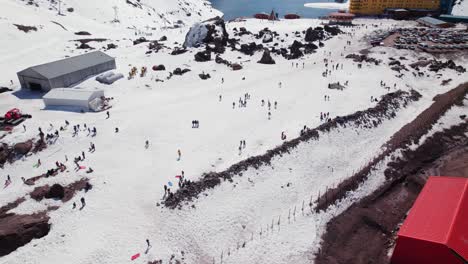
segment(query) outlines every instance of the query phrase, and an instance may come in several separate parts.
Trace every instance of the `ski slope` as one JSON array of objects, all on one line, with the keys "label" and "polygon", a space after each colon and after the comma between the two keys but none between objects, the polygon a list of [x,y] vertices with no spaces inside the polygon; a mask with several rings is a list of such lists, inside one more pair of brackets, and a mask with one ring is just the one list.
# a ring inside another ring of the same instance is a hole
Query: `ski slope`
[{"label": "ski slope", "polygon": [[[73,138],[71,128],[61,134],[59,140],[42,152],[6,166],[0,176],[11,175],[12,184],[0,192],[0,204],[3,205],[29,193],[34,188],[22,184],[21,177],[29,178],[43,173],[58,160],[73,169],[72,159],[85,151],[87,156],[82,165],[94,168],[93,175],[71,170],[56,177],[41,179],[35,186],[57,183],[69,184],[85,176],[90,177],[93,190],[81,193],[65,204],[45,199],[39,203],[29,199],[11,212],[30,213],[41,211],[52,205],[63,205],[60,209],[50,213],[52,227],[50,233],[1,258],[0,263],[130,263],[130,257],[136,253],[143,253],[133,264],[163,259],[165,264],[173,254],[184,263],[219,263],[221,255],[226,263],[310,263],[329,214],[301,214],[300,205],[341,181],[379,152],[381,146],[392,134],[431,104],[434,95],[449,90],[452,86],[441,87],[435,74],[421,78],[408,74],[401,79],[385,65],[377,66],[364,65],[359,71],[356,64],[340,54],[356,53],[368,45],[358,39],[372,32],[374,20],[357,20],[365,26],[357,29],[354,36],[342,35],[325,42],[326,47],[298,61],[299,67],[276,55],[276,65],[256,64],[262,55],[259,51],[252,57],[228,50],[222,57],[231,61],[241,62],[244,70],[234,71],[213,61],[200,63],[194,61],[193,56],[198,49],[176,56],[169,55],[170,50],[163,50],[156,54],[146,55],[147,44],[134,45],[130,42],[149,26],[154,28],[151,38],[168,37],[167,46],[174,47],[183,42],[189,27],[170,28],[152,16],[146,19],[144,12],[151,10],[149,0],[144,2],[143,11],[119,4],[121,24],[109,23],[113,15],[111,1],[93,2],[96,8],[90,8],[90,1],[69,1],[66,5],[75,6],[75,12],[62,17],[47,9],[46,0],[37,8],[26,7],[21,1],[0,0],[0,28],[8,34],[0,40],[0,55],[1,85],[8,86],[9,80],[14,80],[14,89],[18,89],[15,73],[23,68],[78,53],[69,41],[78,38],[73,32],[86,29],[93,33],[92,37],[104,37],[110,41],[89,44],[98,49],[110,42],[118,44],[118,48],[106,52],[117,59],[117,72],[127,73],[132,66],[148,66],[148,76],[131,80],[123,79],[110,86],[99,84],[92,77],[79,86],[103,88],[107,97],[114,97],[108,120],[105,113],[78,113],[62,111],[46,111],[40,98],[22,99],[10,93],[0,94],[0,114],[15,106],[34,116],[26,122],[27,132],[21,126],[3,138],[1,142],[14,143],[36,136],[38,127],[49,133],[68,122],[97,128],[98,135],[91,139],[84,130]],[[297,137],[302,126],[315,127],[321,124],[319,112],[329,112],[331,117],[346,115],[375,105],[369,97],[379,97],[389,92],[378,84],[382,80],[390,86],[405,90],[416,89],[424,98],[401,110],[395,118],[372,130],[360,130],[350,127],[332,131],[321,136],[320,140],[301,144],[290,154],[275,158],[271,165],[246,171],[242,177],[235,177],[233,183],[223,183],[180,210],[173,210],[158,206],[164,194],[163,186],[171,181],[177,189],[177,176],[184,170],[186,179],[197,180],[205,172],[223,170],[247,157],[261,154],[282,143],[280,136],[283,130],[289,139]],[[268,26],[282,35],[289,33],[285,43],[293,43],[293,32],[320,25],[321,20],[303,20],[271,22],[252,20],[227,24],[230,35],[235,27],[245,27],[254,33]],[[376,48],[372,56],[388,61],[388,56],[405,56],[412,62],[422,55],[411,51]],[[167,72],[152,72],[151,66],[162,63],[171,71],[177,67],[190,68],[192,72],[166,80]],[[322,77],[324,58],[343,64],[343,70],[334,71],[329,77]],[[204,2],[192,0],[189,4],[206,18],[216,11],[204,7]],[[12,23],[43,25],[37,32],[24,33],[13,27]],[[259,231],[281,216],[281,229],[260,236]],[[159,0],[160,12],[168,14],[177,7],[176,2]],[[465,76],[446,70],[442,78],[451,78],[454,85],[467,80]],[[183,20],[186,26],[200,18],[173,13],[167,20]],[[328,83],[350,81],[345,91],[327,90]],[[406,23],[380,19],[381,27],[413,26]],[[85,196],[87,205],[83,211],[73,210],[72,204]],[[277,109],[272,108],[270,121],[267,106],[260,106],[262,100],[279,103]],[[239,108],[237,102],[246,93],[252,95],[245,108]],[[297,206],[296,221],[286,225],[288,212]],[[200,120],[200,129],[191,129],[191,120]],[[213,77],[204,81],[197,76],[204,71]],[[383,179],[379,178],[361,193],[376,187]],[[91,141],[96,145],[96,153],[86,152]],[[239,140],[246,140],[246,148],[238,152]],[[146,239],[151,240],[152,248],[145,255]],[[66,27],[68,32],[50,22],[51,18]],[[342,44],[351,39],[353,45],[344,50]],[[249,240],[245,247],[237,250],[238,244]],[[43,166],[32,168],[40,157]],[[177,149],[182,151],[181,161],[177,160]],[[17,12],[24,12],[24,18],[13,16]],[[144,146],[146,139],[151,143],[147,150]],[[326,94],[332,100],[323,101]],[[55,128],[48,132],[49,123]],[[466,63],[461,57],[457,63]],[[166,81],[154,82],[158,78]]]}]

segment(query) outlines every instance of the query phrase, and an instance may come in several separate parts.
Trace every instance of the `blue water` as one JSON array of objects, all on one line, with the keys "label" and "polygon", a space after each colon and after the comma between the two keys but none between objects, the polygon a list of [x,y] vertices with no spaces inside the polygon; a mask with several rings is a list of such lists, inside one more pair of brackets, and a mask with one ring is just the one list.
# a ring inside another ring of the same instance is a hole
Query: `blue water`
[{"label": "blue water", "polygon": [[323,9],[319,9],[304,7],[304,3],[321,2],[333,2],[333,0],[325,0],[321,1],[313,0],[210,0],[213,7],[223,12],[225,20],[228,20],[240,17],[252,17],[254,14],[263,12],[270,13],[273,8],[277,14],[278,13],[280,18],[283,18],[285,14],[291,13],[295,13],[305,18],[316,18],[327,15],[327,14],[337,10]]}]

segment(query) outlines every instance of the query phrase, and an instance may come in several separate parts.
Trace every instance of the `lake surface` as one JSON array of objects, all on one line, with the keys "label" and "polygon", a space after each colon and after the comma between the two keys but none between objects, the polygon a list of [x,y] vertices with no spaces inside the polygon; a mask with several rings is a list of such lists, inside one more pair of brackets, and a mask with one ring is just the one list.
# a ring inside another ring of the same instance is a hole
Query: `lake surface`
[{"label": "lake surface", "polygon": [[253,17],[254,14],[263,12],[270,13],[273,8],[277,14],[278,13],[280,18],[283,18],[285,14],[291,13],[295,13],[305,18],[317,18],[321,16],[324,16],[336,10],[328,9],[320,9],[304,7],[304,3],[323,2],[335,2],[328,0],[321,1],[313,0],[210,0],[213,7],[223,12],[225,20],[228,20],[240,17]]}]

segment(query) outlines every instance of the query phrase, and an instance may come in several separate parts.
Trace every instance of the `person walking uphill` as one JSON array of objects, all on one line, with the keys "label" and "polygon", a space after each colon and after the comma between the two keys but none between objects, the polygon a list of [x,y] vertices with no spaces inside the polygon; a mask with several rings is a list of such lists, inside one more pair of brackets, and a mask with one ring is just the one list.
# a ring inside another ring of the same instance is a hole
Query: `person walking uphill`
[{"label": "person walking uphill", "polygon": [[181,157],[181,151],[179,148],[177,152],[178,154],[178,159],[176,160],[180,161]]}]

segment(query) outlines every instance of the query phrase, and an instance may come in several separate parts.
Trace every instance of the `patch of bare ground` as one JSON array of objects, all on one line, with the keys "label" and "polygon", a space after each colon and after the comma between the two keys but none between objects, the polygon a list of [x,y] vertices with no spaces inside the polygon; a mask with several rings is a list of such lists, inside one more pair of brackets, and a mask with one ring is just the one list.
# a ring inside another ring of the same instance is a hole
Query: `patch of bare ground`
[{"label": "patch of bare ground", "polygon": [[[56,206],[49,207],[46,211],[39,212],[32,214],[23,214],[7,213],[18,206],[27,199],[24,196],[0,208],[0,256],[6,255],[12,252],[18,248],[27,244],[34,239],[40,238],[46,236],[50,230],[48,211],[56,210],[60,207]],[[64,187],[58,184],[41,186],[36,188],[29,194],[31,198],[36,200],[49,199],[57,199],[63,202],[70,201],[77,192],[82,190],[89,191],[92,187],[89,183],[87,178],[83,178]]]}]

